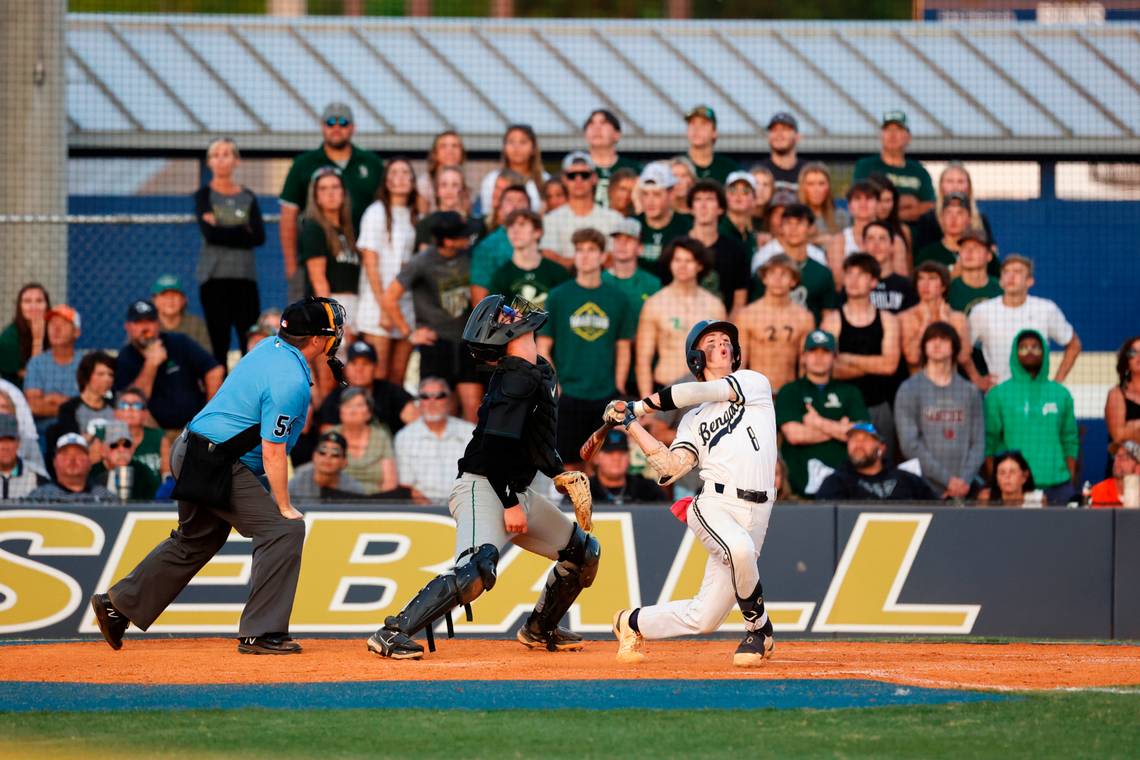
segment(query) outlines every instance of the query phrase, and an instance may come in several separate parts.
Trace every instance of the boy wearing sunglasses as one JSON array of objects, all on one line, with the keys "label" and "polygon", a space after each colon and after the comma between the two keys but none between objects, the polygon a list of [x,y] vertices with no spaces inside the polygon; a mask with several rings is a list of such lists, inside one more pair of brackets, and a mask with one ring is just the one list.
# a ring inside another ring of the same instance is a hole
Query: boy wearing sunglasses
[{"label": "boy wearing sunglasses", "polygon": [[567,203],[545,215],[543,222],[544,233],[539,247],[545,257],[550,258],[569,269],[573,265],[574,247],[571,239],[575,231],[584,228],[594,228],[608,236],[624,218],[621,214],[611,209],[596,205],[594,195],[598,180],[596,168],[588,153],[581,151],[574,151],[566,155],[562,162],[562,176],[567,189]]}]

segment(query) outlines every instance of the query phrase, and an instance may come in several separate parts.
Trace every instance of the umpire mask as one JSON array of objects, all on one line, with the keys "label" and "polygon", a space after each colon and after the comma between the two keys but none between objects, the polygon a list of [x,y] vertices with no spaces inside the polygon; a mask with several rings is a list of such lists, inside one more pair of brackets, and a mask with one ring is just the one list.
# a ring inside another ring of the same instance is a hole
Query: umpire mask
[{"label": "umpire mask", "polygon": [[327,338],[324,352],[327,358],[327,364],[340,388],[348,385],[344,375],[344,365],[335,355],[343,340],[346,312],[343,306],[334,299],[310,296],[287,307],[283,313],[280,324],[281,332],[295,336],[323,336]]}]

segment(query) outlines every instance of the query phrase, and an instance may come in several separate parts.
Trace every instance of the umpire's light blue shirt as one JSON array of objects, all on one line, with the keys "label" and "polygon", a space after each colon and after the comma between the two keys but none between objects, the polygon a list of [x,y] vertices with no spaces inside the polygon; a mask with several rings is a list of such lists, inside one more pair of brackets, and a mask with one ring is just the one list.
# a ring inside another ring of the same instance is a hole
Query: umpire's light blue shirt
[{"label": "umpire's light blue shirt", "polygon": [[[216,443],[226,441],[254,424],[260,424],[260,437],[265,440],[285,443],[287,452],[291,451],[301,434],[309,410],[311,374],[308,363],[299,350],[277,338],[267,338],[258,343],[235,367],[217,393],[187,425],[190,430]],[[241,461],[257,476],[264,475],[261,443],[242,457]]]}]

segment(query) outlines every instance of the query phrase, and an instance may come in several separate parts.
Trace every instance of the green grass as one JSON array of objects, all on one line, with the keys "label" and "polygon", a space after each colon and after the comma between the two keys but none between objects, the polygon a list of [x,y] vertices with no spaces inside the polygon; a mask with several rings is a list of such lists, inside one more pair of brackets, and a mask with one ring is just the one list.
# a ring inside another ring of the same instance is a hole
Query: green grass
[{"label": "green grass", "polygon": [[510,757],[899,757],[1000,758],[1017,757],[1135,757],[1140,751],[1140,691],[1126,694],[1094,693],[1034,694],[1018,700],[953,705],[840,710],[674,711],[504,711],[500,712],[347,710],[280,711],[260,710],[153,712],[0,714],[0,757],[213,757],[272,758],[395,757],[499,758]]}]

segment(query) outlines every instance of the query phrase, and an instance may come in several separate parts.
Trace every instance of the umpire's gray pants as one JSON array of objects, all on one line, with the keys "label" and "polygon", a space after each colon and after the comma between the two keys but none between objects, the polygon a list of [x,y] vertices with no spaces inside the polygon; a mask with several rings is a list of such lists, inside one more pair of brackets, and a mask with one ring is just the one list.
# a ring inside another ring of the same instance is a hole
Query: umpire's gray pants
[{"label": "umpire's gray pants", "polygon": [[[232,526],[243,536],[252,538],[251,590],[241,618],[238,636],[245,637],[287,632],[297,584],[305,535],[304,521],[287,519],[281,515],[273,498],[253,473],[243,465],[235,463],[229,508],[205,507],[182,501],[178,502],[179,526],[128,575],[109,590],[112,603],[142,630],[146,630],[198,572],[224,546]],[[176,478],[180,474],[186,447],[185,439],[178,437],[171,448],[171,468]]]},{"label": "umpire's gray pants", "polygon": [[493,544],[500,552],[511,542],[530,552],[556,560],[560,551],[569,543],[574,524],[570,517],[531,487],[518,496],[527,516],[527,532],[520,534],[508,533],[505,529],[502,503],[485,476],[464,473],[455,482],[449,498],[449,509],[456,522],[456,565],[469,561],[469,554],[483,544]]}]

